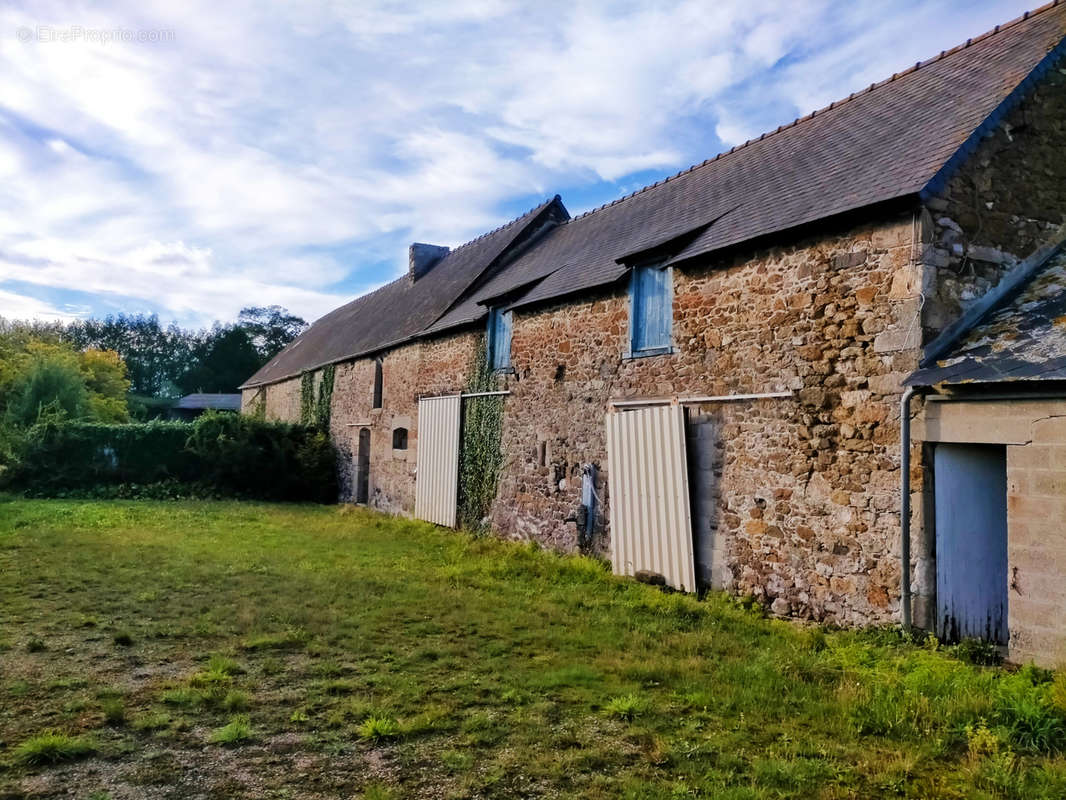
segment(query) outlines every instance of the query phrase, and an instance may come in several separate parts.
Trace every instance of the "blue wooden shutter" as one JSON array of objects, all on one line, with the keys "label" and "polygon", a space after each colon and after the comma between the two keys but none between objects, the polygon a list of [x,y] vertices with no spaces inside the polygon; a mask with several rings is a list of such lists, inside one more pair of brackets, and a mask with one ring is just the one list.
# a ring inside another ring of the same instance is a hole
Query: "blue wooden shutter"
[{"label": "blue wooden shutter", "polygon": [[670,270],[656,267],[640,267],[634,269],[631,290],[632,326],[632,349],[634,353],[651,350],[669,348],[671,343],[672,305],[670,278]]},{"label": "blue wooden shutter", "polygon": [[490,309],[488,324],[488,353],[490,368],[495,369],[507,369],[510,365],[511,335],[512,324],[511,311],[504,312],[496,308]]},{"label": "blue wooden shutter", "polygon": [[512,315],[512,311],[506,311],[498,314],[498,332],[497,341],[498,345],[497,358],[497,369],[503,369],[509,368],[511,364]]}]

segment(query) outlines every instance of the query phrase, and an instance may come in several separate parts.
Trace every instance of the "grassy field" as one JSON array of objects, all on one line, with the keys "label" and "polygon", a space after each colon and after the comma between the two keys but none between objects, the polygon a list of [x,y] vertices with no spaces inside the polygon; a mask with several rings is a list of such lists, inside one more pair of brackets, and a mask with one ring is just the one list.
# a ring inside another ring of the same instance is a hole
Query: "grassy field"
[{"label": "grassy field", "polygon": [[364,798],[535,797],[640,798],[1066,797],[1066,679],[1051,672],[974,667],[932,641],[910,645],[891,632],[832,632],[769,620],[725,597],[692,598],[613,578],[599,562],[559,556],[350,509],[230,503],[0,501],[0,798]]}]

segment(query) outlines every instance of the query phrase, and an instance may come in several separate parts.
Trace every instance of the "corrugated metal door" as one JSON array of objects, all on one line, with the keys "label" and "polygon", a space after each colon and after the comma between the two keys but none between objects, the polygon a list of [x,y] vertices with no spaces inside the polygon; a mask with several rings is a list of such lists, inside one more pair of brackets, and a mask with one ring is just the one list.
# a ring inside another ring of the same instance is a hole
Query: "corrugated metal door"
[{"label": "corrugated metal door", "polygon": [[622,411],[607,413],[607,434],[613,571],[617,574],[630,575],[643,570],[662,575],[670,586],[686,591],[695,591],[695,579],[685,443],[684,410],[678,405],[665,405]]},{"label": "corrugated metal door", "polygon": [[460,439],[461,395],[419,399],[418,425],[415,517],[448,527],[455,527],[458,483],[458,462]]},{"label": "corrugated metal door", "polygon": [[934,488],[937,586],[937,635],[948,641],[976,638],[1002,644],[1007,644],[1008,583],[1006,457],[1005,447],[961,444],[938,444],[934,452]]}]

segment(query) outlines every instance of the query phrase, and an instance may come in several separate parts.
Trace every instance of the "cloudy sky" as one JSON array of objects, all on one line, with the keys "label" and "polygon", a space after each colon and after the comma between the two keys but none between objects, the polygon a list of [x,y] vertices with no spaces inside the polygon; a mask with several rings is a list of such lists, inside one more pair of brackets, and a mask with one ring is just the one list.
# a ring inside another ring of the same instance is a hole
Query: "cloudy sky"
[{"label": "cloudy sky", "polygon": [[192,326],[233,318],[243,305],[281,304],[310,319],[405,270],[407,243],[415,240],[455,246],[559,192],[572,214],[592,208],[693,164],[1013,18],[1040,0],[707,0],[668,2],[512,2],[497,0],[303,2],[277,6],[243,1],[17,2],[0,7],[0,316],[52,318],[142,311]]}]

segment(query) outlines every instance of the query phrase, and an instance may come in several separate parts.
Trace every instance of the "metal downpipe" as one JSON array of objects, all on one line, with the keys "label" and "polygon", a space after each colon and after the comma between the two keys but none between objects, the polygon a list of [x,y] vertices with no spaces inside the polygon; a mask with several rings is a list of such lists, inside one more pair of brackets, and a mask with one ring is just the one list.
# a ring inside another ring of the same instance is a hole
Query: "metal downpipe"
[{"label": "metal downpipe", "polygon": [[901,549],[901,620],[904,631],[910,632],[912,626],[911,603],[911,548],[910,525],[911,513],[910,490],[910,403],[916,391],[911,387],[907,387],[901,397],[900,406],[901,475],[900,479]]}]

